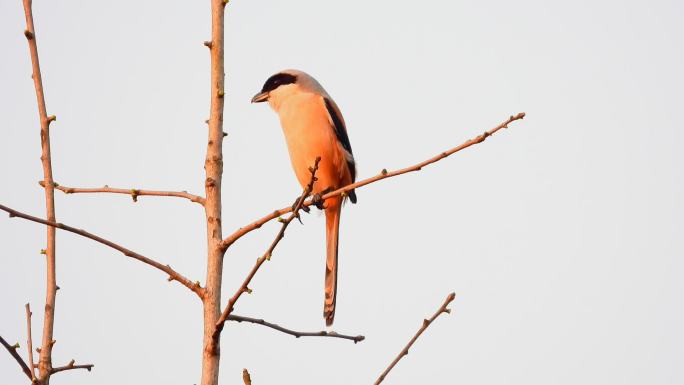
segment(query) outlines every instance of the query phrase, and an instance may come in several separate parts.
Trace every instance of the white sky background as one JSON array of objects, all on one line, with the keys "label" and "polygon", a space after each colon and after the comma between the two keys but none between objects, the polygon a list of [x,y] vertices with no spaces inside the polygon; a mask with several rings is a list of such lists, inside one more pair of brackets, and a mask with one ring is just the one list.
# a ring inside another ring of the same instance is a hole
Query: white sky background
[{"label": "white sky background", "polygon": [[[365,384],[373,381],[450,291],[457,292],[451,316],[439,318],[389,376],[386,384],[680,384],[684,382],[684,286],[682,113],[684,80],[683,5],[676,1],[459,1],[449,2],[345,1],[232,1],[228,8],[226,36],[227,99],[225,117],[224,232],[228,233],[275,209],[290,204],[299,192],[276,116],[267,106],[248,103],[269,75],[283,68],[300,68],[317,77],[343,110],[361,178],[415,163],[463,142],[522,110],[529,116],[486,142],[418,172],[358,189],[359,204],[345,206],[341,231],[339,297],[335,331],[367,336],[362,344],[332,339],[296,339],[253,324],[229,324],[222,338],[221,384],[241,384],[241,368],[248,367],[255,384]],[[185,190],[202,194],[209,96],[209,55],[202,42],[210,37],[209,1],[34,1],[34,11],[48,110],[59,118],[52,126],[54,180],[65,185]],[[192,384],[200,381],[201,306],[192,294],[157,271],[87,239],[59,231],[55,363],[93,362],[95,370],[55,375],[52,384]],[[128,196],[56,194],[57,220],[103,236],[173,266],[187,276],[205,282],[205,228],[202,207],[179,199],[143,197],[134,205]],[[0,203],[44,217],[38,121],[20,0],[0,1]],[[298,330],[323,329],[324,219],[318,213],[304,217],[305,226],[294,225],[236,308],[236,314],[261,317]],[[40,340],[44,295],[43,226],[0,216],[0,335],[25,347],[24,302],[34,308],[34,339]],[[239,241],[225,257],[224,302],[278,231],[275,222]],[[4,350],[0,354],[0,382],[12,385],[27,382],[16,364]]]}]

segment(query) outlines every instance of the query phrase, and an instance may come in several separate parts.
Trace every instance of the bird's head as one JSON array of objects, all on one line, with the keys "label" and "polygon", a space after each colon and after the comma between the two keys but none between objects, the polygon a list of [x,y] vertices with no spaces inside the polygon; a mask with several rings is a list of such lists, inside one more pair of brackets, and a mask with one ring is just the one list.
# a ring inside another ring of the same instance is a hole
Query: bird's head
[{"label": "bird's head", "polygon": [[327,95],[321,85],[312,77],[306,73],[298,70],[285,70],[277,73],[268,78],[264,84],[260,92],[255,95],[250,102],[254,103],[267,102],[276,110],[282,101],[291,95],[302,92],[317,93],[315,94]]}]

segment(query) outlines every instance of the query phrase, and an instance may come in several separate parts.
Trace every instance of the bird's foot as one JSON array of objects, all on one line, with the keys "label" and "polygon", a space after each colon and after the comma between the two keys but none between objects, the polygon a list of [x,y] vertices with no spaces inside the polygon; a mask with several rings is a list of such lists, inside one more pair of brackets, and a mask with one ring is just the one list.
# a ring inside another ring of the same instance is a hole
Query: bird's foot
[{"label": "bird's foot", "polygon": [[[303,204],[304,197],[298,197],[294,202],[291,207],[293,211],[296,209],[299,204],[300,200],[301,200]],[[302,205],[300,208],[300,210],[305,212],[308,213],[310,212],[310,208]],[[297,211],[295,218],[301,223],[299,224],[303,224],[303,223],[300,216],[298,212]]]},{"label": "bird's foot", "polygon": [[322,198],[322,196],[326,194],[331,191],[332,191],[332,187],[329,187],[319,193],[314,194],[312,197],[312,204],[316,206],[317,208],[321,210],[325,209],[324,202]]},{"label": "bird's foot", "polygon": [[316,206],[319,210],[323,210],[324,208],[324,202],[322,198],[322,194],[321,193],[317,193],[312,196],[312,204]]},{"label": "bird's foot", "polygon": [[[293,203],[291,207],[292,210],[295,210],[300,202],[300,200],[303,202],[305,199],[305,197],[298,197]],[[309,207],[302,205],[299,209],[303,211],[309,213],[310,211]]]}]

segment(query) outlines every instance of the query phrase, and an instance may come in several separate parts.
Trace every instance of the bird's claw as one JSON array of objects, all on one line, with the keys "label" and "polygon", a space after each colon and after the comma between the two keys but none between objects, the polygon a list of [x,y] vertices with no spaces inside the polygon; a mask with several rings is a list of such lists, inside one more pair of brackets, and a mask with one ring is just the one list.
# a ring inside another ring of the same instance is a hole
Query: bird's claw
[{"label": "bird's claw", "polygon": [[323,210],[324,208],[324,202],[320,193],[317,193],[312,196],[312,204],[316,206],[319,210]]},{"label": "bird's claw", "polygon": [[[301,197],[297,197],[290,208],[294,211],[297,207],[301,200],[305,199]],[[309,208],[305,206],[301,205],[300,210],[302,210],[306,212],[309,212]]]},{"label": "bird's claw", "polygon": [[[298,197],[294,202],[292,205],[292,210],[294,211],[297,207],[300,201],[304,199],[303,197]],[[302,205],[299,209],[307,213],[311,212],[310,211],[309,207],[305,206]],[[295,218],[301,223],[299,224],[303,224],[303,223],[300,216],[298,212],[296,213],[295,214]]]}]

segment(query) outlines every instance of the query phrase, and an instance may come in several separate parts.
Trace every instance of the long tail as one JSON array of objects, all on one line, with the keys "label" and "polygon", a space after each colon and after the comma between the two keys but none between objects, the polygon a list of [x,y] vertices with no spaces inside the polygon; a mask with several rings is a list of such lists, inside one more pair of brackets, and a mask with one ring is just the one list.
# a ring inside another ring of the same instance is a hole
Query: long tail
[{"label": "long tail", "polygon": [[338,264],[338,246],[340,217],[342,205],[342,200],[338,198],[327,199],[325,204],[327,253],[325,277],[325,291],[324,316],[327,326],[332,325],[334,320],[336,301]]}]

